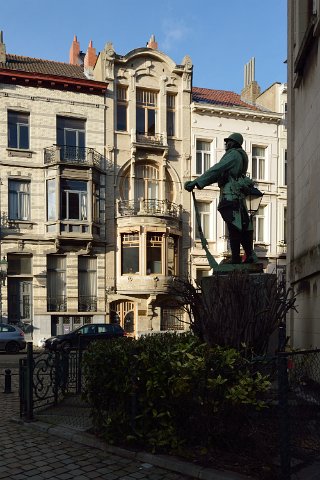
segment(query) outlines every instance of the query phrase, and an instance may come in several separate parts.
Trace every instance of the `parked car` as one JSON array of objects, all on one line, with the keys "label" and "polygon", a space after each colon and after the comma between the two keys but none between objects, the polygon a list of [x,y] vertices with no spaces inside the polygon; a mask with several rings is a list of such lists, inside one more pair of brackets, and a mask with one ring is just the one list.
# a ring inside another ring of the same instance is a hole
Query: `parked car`
[{"label": "parked car", "polygon": [[26,345],[25,336],[23,331],[18,327],[10,324],[6,324],[0,323],[0,350],[4,350],[8,353],[17,353],[21,350],[25,349]]},{"label": "parked car", "polygon": [[93,341],[98,340],[106,340],[126,336],[126,333],[120,325],[116,324],[106,324],[100,323],[98,324],[87,324],[80,327],[69,333],[61,335],[56,335],[45,340],[44,344],[44,348],[51,351],[61,350],[66,351],[70,351],[71,349],[85,348]]}]

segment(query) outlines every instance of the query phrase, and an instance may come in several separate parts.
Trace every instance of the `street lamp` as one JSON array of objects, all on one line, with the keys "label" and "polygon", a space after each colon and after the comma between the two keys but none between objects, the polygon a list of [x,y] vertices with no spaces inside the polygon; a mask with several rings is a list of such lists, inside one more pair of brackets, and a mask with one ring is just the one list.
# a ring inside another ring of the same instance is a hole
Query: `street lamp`
[{"label": "street lamp", "polygon": [[248,211],[249,214],[251,218],[256,214],[259,208],[263,195],[263,194],[259,189],[255,187],[251,187],[249,194],[246,197],[246,203]]}]

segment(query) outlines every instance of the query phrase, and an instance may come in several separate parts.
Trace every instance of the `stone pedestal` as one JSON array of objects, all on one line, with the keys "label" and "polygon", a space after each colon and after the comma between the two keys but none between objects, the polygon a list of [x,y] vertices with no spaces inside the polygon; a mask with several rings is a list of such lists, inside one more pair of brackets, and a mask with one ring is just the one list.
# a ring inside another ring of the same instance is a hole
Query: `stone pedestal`
[{"label": "stone pedestal", "polygon": [[270,336],[277,328],[279,321],[277,314],[280,299],[277,290],[276,274],[254,273],[248,273],[248,271],[234,271],[232,272],[217,272],[212,276],[202,278],[202,284],[201,313],[198,318],[194,318],[195,326],[200,328],[203,338],[211,344],[223,345],[240,349],[245,348],[254,350],[255,354],[261,354],[265,352]]}]

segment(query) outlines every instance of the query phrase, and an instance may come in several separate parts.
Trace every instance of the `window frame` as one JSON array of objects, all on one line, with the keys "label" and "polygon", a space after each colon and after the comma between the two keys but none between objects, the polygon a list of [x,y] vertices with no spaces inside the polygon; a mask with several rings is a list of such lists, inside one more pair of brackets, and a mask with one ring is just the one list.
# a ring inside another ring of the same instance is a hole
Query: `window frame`
[{"label": "window frame", "polygon": [[[212,140],[207,139],[197,138],[196,141],[196,153],[195,170],[195,174],[197,175],[201,175],[212,166]],[[198,148],[198,144],[201,144],[205,144],[209,146],[208,150],[201,149],[203,148]],[[201,166],[199,170],[198,168],[198,156],[200,156],[200,160]],[[209,156],[208,160],[204,159],[207,154]]]},{"label": "window frame", "polygon": [[[119,131],[127,132],[128,130],[128,98],[127,100],[128,87],[126,86],[121,85],[117,85],[116,90],[116,100],[117,98],[116,107],[116,130]],[[125,113],[125,123],[124,128],[119,128],[119,109],[121,109],[121,111]]]},{"label": "window frame", "polygon": [[[267,147],[263,145],[259,145],[253,144],[251,150],[251,165],[252,179],[259,181],[267,181],[267,153],[268,147]],[[260,149],[264,151],[264,156],[263,156],[259,154],[254,155],[254,149]],[[262,160],[263,162],[263,174],[261,177],[260,173]],[[256,172],[253,172],[255,168]],[[256,163],[255,167],[254,163]],[[256,162],[253,161],[255,160]]]},{"label": "window frame", "polygon": [[[9,148],[20,150],[29,150],[30,146],[30,113],[17,110],[13,110],[9,109],[7,112],[8,131],[8,135],[7,142]],[[22,127],[27,128],[27,146],[21,146],[21,131]],[[26,118],[26,123],[16,121],[14,122],[10,120],[10,116],[20,116]],[[16,142],[14,142],[10,134],[14,127],[15,129]]]},{"label": "window frame", "polygon": [[170,137],[175,137],[176,135],[176,102],[177,94],[175,93],[168,92],[167,95],[167,136]]},{"label": "window frame", "polygon": [[[138,135],[155,136],[157,132],[158,114],[158,92],[154,90],[150,90],[142,88],[137,88],[136,93],[136,132]],[[140,131],[138,127],[140,122],[138,119],[138,112],[144,115],[141,115],[141,119],[144,118],[144,131]],[[154,125],[152,125],[152,116],[151,118],[152,112],[154,115]]]},{"label": "window frame", "polygon": [[[212,214],[212,201],[201,201],[197,200],[197,204],[200,220],[202,230],[204,237],[208,240],[212,240],[213,236],[212,226],[213,222],[211,222]],[[200,241],[200,237],[199,232],[196,216],[194,217],[195,239],[196,241]],[[208,205],[209,207],[208,211],[201,211],[201,206],[203,206],[204,205]],[[208,234],[206,228],[206,226],[204,223],[204,218],[208,218],[208,224],[207,228],[208,230]]]},{"label": "window frame", "polygon": [[[9,220],[16,221],[30,221],[31,215],[31,180],[8,178],[8,216]],[[21,186],[26,184],[27,188],[27,191],[13,190],[12,188],[13,184]],[[13,204],[17,209],[16,216],[12,213]],[[27,210],[27,215],[23,215],[22,212]],[[26,206],[22,205],[26,202]],[[17,198],[14,200],[14,196]],[[27,202],[25,201],[27,198]]]}]

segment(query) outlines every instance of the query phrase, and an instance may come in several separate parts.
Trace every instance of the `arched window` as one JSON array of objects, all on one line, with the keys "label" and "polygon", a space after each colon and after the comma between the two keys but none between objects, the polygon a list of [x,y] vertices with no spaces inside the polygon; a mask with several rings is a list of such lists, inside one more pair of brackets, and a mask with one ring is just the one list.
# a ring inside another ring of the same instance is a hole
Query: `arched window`
[{"label": "arched window", "polygon": [[129,192],[132,187],[131,182],[135,181],[134,189],[135,193],[135,196],[134,200],[137,201],[141,198],[145,200],[164,200],[173,201],[173,183],[168,172],[167,171],[164,179],[165,183],[165,198],[160,198],[161,182],[159,172],[159,168],[156,164],[148,163],[135,163],[135,177],[131,178],[131,172],[130,168],[126,171],[125,177],[121,186],[121,195],[124,200],[129,200]]}]

